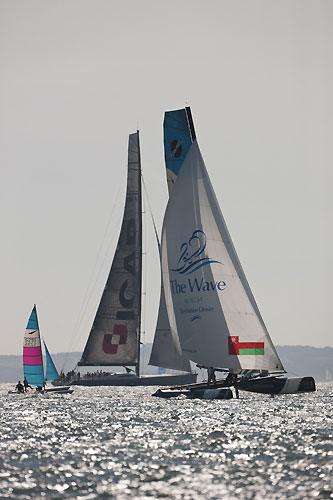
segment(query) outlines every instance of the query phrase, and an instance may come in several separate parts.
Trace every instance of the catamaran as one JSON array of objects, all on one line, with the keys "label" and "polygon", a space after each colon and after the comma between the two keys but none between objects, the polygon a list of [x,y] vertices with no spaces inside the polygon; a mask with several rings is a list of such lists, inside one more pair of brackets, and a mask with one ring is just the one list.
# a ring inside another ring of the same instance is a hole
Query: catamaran
[{"label": "catamaran", "polygon": [[36,387],[43,393],[70,393],[74,391],[67,387],[59,387],[45,388],[46,381],[53,381],[59,379],[59,375],[45,342],[44,343],[46,362],[46,372],[44,372],[41,338],[37,314],[36,305],[34,305],[28,321],[24,336],[23,347],[23,359],[24,377],[28,384]]},{"label": "catamaran", "polygon": [[146,386],[194,383],[198,374],[191,372],[190,361],[174,346],[167,316],[160,318],[157,337],[154,344],[154,354],[150,361],[151,365],[175,370],[178,372],[158,375],[142,375],[140,371],[141,321],[142,244],[142,180],[139,135],[139,131],[129,136],[127,186],[125,206],[120,234],[110,271],[106,283],[81,359],[78,364],[79,367],[122,367],[126,370],[122,373],[100,374],[88,377],[75,377],[69,382],[74,385],[97,386]]},{"label": "catamaran", "polygon": [[[237,397],[239,389],[270,394],[308,392],[316,390],[313,377],[288,378],[268,332],[236,252],[208,175],[197,141],[190,108],[166,112],[164,123],[164,142],[168,184],[170,196],[163,223],[161,249],[162,283],[161,301],[165,306],[173,341],[179,354],[208,371],[208,381],[200,384],[184,385],[158,391],[153,395],[163,397],[174,397],[181,394],[190,397],[217,399],[234,397],[230,387],[235,387]],[[228,375],[217,382],[215,375],[216,371]]]}]

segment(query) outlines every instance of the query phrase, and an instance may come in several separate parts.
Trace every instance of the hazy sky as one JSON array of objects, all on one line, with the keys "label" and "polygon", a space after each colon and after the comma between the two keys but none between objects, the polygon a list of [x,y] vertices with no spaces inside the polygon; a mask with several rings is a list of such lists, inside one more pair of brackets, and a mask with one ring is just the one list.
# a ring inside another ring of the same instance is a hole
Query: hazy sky
[{"label": "hazy sky", "polygon": [[[51,352],[83,349],[112,260],[124,203],[128,135],[140,128],[143,173],[157,224],[160,230],[167,199],[162,136],[163,111],[191,105],[199,144],[229,229],[251,287],[275,345],[332,345],[332,205],[333,56],[332,43],[333,2],[317,0],[209,0],[139,0],[0,0],[0,191],[1,257],[0,262],[1,354],[20,354],[26,323],[33,304],[37,304],[41,330]],[[159,297],[158,260],[149,217],[146,238],[146,278],[145,339],[153,339]]]}]

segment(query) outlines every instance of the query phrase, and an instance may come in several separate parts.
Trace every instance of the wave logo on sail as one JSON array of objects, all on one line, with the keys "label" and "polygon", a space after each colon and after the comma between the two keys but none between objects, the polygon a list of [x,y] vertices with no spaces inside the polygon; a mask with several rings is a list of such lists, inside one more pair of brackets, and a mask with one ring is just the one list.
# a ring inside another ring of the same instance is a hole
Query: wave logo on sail
[{"label": "wave logo on sail", "polygon": [[220,262],[203,256],[206,246],[206,237],[205,233],[201,230],[195,230],[187,242],[182,243],[180,250],[181,254],[177,264],[177,268],[171,270],[185,276],[191,274],[196,271],[200,268],[209,264],[216,263],[223,264]]}]

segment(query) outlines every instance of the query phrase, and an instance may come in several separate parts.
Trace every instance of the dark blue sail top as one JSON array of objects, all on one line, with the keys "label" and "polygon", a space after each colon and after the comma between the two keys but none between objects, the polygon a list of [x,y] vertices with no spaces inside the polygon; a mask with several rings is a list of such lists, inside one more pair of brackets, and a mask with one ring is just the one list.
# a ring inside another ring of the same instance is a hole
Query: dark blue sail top
[{"label": "dark blue sail top", "polygon": [[177,177],[195,136],[194,128],[192,120],[190,108],[182,108],[182,109],[166,112],[164,120],[164,149],[166,168],[172,172]]}]

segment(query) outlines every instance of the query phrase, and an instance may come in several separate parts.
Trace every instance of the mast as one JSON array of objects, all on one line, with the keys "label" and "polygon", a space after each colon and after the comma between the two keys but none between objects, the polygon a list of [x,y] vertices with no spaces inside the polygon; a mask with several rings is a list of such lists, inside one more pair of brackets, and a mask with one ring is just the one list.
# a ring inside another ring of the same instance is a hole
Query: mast
[{"label": "mast", "polygon": [[138,251],[141,264],[138,271],[138,284],[139,288],[138,299],[138,315],[139,313],[138,322],[138,331],[137,340],[138,344],[137,351],[137,357],[136,374],[139,378],[140,374],[140,364],[141,342],[141,331],[142,309],[142,178],[141,157],[139,137],[139,130],[137,130],[138,157],[138,208],[139,212],[138,217]]},{"label": "mast", "polygon": [[187,118],[189,130],[191,137],[192,143],[196,139],[196,135],[193,122],[191,110],[189,106],[184,108],[186,109],[185,110]]}]

